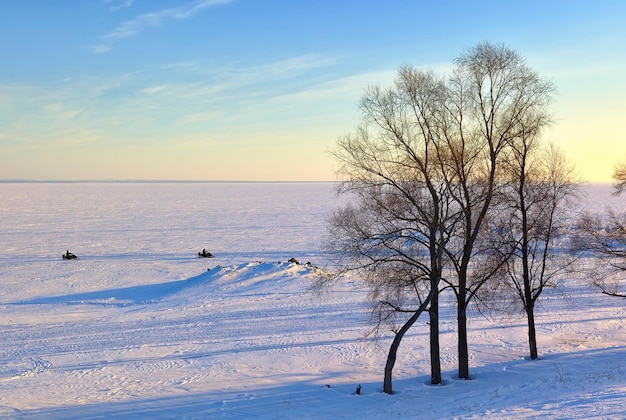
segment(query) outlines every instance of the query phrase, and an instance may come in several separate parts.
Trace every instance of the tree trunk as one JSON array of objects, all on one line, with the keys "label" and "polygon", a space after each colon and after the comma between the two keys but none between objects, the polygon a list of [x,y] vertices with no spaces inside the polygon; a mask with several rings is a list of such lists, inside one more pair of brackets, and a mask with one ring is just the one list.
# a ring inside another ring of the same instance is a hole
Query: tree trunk
[{"label": "tree trunk", "polygon": [[421,312],[417,310],[409,319],[396,334],[390,347],[384,371],[384,392],[388,394],[392,394],[392,373],[395,363],[399,346],[404,335],[415,322],[418,318]]},{"label": "tree trunk", "polygon": [[536,334],[534,320],[534,305],[531,287],[531,277],[529,264],[531,256],[529,249],[529,242],[530,230],[528,224],[528,210],[526,206],[525,195],[526,166],[525,161],[526,153],[525,151],[520,180],[520,184],[518,192],[520,201],[520,208],[522,219],[522,265],[523,271],[522,273],[524,285],[524,308],[527,314],[528,332],[530,352],[530,357],[532,360],[537,359],[537,353]]},{"label": "tree trunk", "polygon": [[[431,371],[431,384],[442,384],[440,358],[439,326],[439,307],[438,303],[439,299],[439,294],[438,291],[434,293],[429,309],[430,323],[430,349]],[[438,284],[436,284],[430,287],[438,288]]]},{"label": "tree trunk", "polygon": [[389,350],[384,372],[384,380],[383,389],[384,393],[391,394],[393,393],[392,388],[392,373],[395,363],[399,346],[404,335],[417,320],[422,313],[430,303],[434,294],[432,290],[431,290],[430,294],[417,310],[406,322],[395,335]]},{"label": "tree trunk", "polygon": [[538,354],[536,337],[536,333],[534,317],[534,306],[531,302],[526,308],[528,324],[528,332],[530,352],[530,357],[533,361],[538,358]]},{"label": "tree trunk", "polygon": [[459,359],[458,364],[458,376],[462,379],[470,379],[469,372],[469,356],[468,351],[467,328],[466,305],[464,294],[458,298],[463,300],[458,302],[458,313],[457,317],[458,327],[458,355]]}]

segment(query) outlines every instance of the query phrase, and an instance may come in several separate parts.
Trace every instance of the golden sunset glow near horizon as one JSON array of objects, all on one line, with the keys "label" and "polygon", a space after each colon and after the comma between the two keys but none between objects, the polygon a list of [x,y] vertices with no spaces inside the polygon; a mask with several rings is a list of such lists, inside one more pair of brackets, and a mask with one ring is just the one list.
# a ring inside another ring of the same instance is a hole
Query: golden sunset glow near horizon
[{"label": "golden sunset glow near horizon", "polygon": [[564,150],[585,182],[610,182],[614,165],[626,158],[626,138],[622,123],[626,106],[626,26],[626,1],[537,1],[523,2],[476,1],[408,2],[404,1],[172,0],[96,0],[30,1],[7,0],[0,3],[0,43],[3,54],[0,70],[0,179],[55,180],[228,180],[273,181],[333,181],[335,164],[329,154],[338,137],[351,132],[359,121],[358,102],[368,84],[391,85],[398,67],[405,64],[447,73],[455,57],[480,42],[503,43],[523,56],[532,69],[554,83],[557,90],[552,108],[554,123],[544,136]]}]

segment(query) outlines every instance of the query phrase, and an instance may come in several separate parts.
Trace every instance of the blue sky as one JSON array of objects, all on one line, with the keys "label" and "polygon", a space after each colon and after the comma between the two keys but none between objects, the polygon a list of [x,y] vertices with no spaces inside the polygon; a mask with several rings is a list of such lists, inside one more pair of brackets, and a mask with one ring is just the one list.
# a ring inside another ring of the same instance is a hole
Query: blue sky
[{"label": "blue sky", "polygon": [[609,181],[614,163],[626,157],[626,139],[622,123],[626,106],[626,1],[420,1],[144,0],[0,0],[0,179],[333,180],[335,164],[328,153],[338,137],[351,131],[358,122],[358,101],[366,85],[391,83],[398,67],[406,63],[446,73],[456,55],[479,42],[505,43],[525,57],[529,65],[556,85],[555,124],[545,135],[564,150],[587,181]]}]

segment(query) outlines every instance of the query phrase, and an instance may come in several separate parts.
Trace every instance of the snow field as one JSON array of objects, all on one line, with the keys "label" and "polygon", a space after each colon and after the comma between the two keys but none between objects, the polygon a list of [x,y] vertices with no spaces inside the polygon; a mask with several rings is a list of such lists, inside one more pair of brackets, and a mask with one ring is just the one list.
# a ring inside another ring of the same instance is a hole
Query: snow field
[{"label": "snow field", "polygon": [[[471,382],[456,379],[456,323],[451,295],[443,295],[441,312],[443,386],[429,386],[428,319],[420,319],[402,342],[394,374],[394,395],[382,394],[382,372],[391,335],[382,336],[379,345],[363,337],[369,332],[369,308],[355,278],[319,295],[311,290],[318,268],[288,262],[290,256],[323,268],[324,255],[320,248],[325,210],[336,204],[329,185],[116,184],[24,185],[0,185],[3,252],[0,261],[0,418],[362,418],[623,418],[626,414],[626,308],[622,300],[603,296],[578,279],[567,280],[559,290],[544,292],[537,310],[539,361],[527,360],[526,328],[523,316],[488,320],[474,313],[469,320]],[[213,259],[198,259],[193,253],[205,246],[217,256]],[[60,255],[69,246],[81,259],[62,262]],[[227,208],[243,209],[236,219],[224,220]],[[360,383],[363,395],[353,394]],[[79,215],[69,222],[67,214]]]}]

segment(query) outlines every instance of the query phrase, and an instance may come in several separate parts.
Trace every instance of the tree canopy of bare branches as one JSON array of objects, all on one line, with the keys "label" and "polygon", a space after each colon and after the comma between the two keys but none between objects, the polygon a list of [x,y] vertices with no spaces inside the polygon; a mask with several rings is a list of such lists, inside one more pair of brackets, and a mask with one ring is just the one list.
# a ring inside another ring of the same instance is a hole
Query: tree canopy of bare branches
[{"label": "tree canopy of bare branches", "polygon": [[[494,302],[511,308],[517,306],[512,300],[519,302],[527,317],[530,357],[537,360],[538,356],[535,322],[535,304],[546,287],[556,287],[562,277],[573,270],[575,257],[567,252],[566,239],[570,230],[569,217],[567,213],[568,206],[577,195],[579,185],[572,167],[555,145],[543,146],[534,135],[520,137],[509,150],[510,158],[505,162],[504,170],[506,182],[500,202],[496,206],[499,215],[488,231],[497,235],[493,242],[507,258],[503,279],[496,279],[495,290],[488,287],[481,296],[481,303],[488,306]],[[505,289],[498,292],[499,287]]]},{"label": "tree canopy of bare branches", "polygon": [[453,73],[446,77],[407,66],[400,68],[394,86],[385,89],[375,85],[367,89],[361,101],[362,121],[353,133],[339,138],[334,156],[339,165],[340,192],[349,194],[349,204],[335,212],[331,219],[329,244],[337,258],[337,278],[352,272],[363,280],[372,300],[376,328],[388,326],[396,333],[388,355],[384,391],[391,393],[391,373],[401,338],[427,308],[430,317],[431,383],[440,383],[438,313],[439,292],[446,288],[453,290],[457,302],[459,377],[469,379],[469,358],[467,338],[467,305],[488,280],[502,275],[510,256],[494,245],[486,233],[493,207],[502,200],[505,165],[521,139],[536,139],[550,120],[547,110],[553,90],[552,86],[529,68],[519,54],[503,45],[481,43],[456,58]]},{"label": "tree canopy of bare branches", "polygon": [[530,69],[518,53],[502,45],[483,43],[468,50],[456,60],[456,66],[450,87],[452,101],[449,106],[456,129],[449,142],[449,148],[454,164],[448,171],[447,181],[450,191],[463,215],[463,225],[455,239],[448,242],[447,255],[456,273],[456,280],[450,284],[454,291],[457,301],[459,378],[469,379],[469,358],[467,336],[467,306],[485,283],[501,272],[509,256],[493,250],[493,244],[480,238],[485,232],[490,210],[499,196],[503,166],[510,157],[509,149],[523,138],[537,137],[550,122],[548,109],[553,89],[552,85]]},{"label": "tree canopy of bare branches", "polygon": [[[581,216],[577,224],[578,232],[573,238],[571,247],[574,251],[594,258],[593,273],[591,273],[592,283],[596,286],[605,294],[616,297],[626,298],[626,214],[608,207],[604,216],[586,213]],[[614,182],[614,192],[617,196],[622,193],[626,187],[626,160],[616,166],[613,174]]]},{"label": "tree canopy of bare branches", "polygon": [[422,72],[406,65],[399,70],[395,86],[387,90],[376,87],[368,88],[361,102],[363,121],[354,134],[339,139],[335,157],[340,163],[341,191],[350,193],[353,198],[352,203],[337,211],[331,219],[331,246],[339,257],[338,266],[342,268],[339,273],[353,271],[364,279],[372,297],[377,328],[384,324],[390,326],[396,335],[389,352],[385,373],[384,391],[392,393],[391,377],[397,350],[403,336],[427,307],[430,315],[431,341],[431,383],[442,383],[439,357],[438,306],[439,285],[443,269],[444,247],[459,216],[447,194],[440,151],[442,110],[440,105],[445,99],[445,84],[431,72]]},{"label": "tree canopy of bare branches", "polygon": [[580,219],[577,226],[578,232],[573,239],[573,250],[593,259],[592,270],[589,274],[591,278],[591,283],[598,287],[602,293],[616,297],[626,298],[626,215],[618,212],[613,209],[608,209],[605,216],[586,213]]}]

